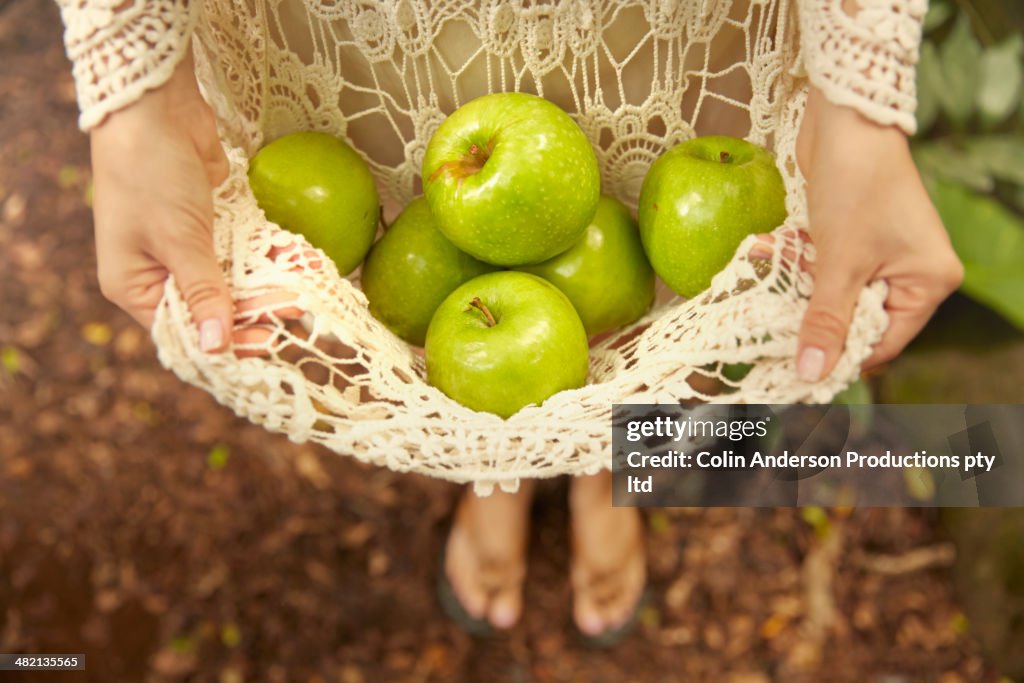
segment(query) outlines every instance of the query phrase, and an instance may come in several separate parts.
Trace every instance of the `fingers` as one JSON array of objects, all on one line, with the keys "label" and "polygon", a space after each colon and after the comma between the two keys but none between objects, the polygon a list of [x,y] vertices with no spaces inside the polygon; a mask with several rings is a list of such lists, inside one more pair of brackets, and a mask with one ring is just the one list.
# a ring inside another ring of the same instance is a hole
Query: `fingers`
[{"label": "fingers", "polygon": [[798,340],[797,363],[797,375],[804,382],[816,382],[831,372],[843,351],[850,323],[860,291],[869,280],[871,272],[863,267],[867,260],[833,250],[822,249],[815,265],[815,286],[801,324]]},{"label": "fingers", "polygon": [[235,355],[240,358],[267,356],[270,350],[269,345],[277,336],[277,331],[273,327],[262,325],[233,330],[232,334],[233,350]]},{"label": "fingers", "polygon": [[295,304],[299,297],[293,293],[281,291],[237,301],[237,312],[243,319],[249,317],[245,324],[236,328],[232,334],[232,338],[235,356],[242,358],[269,355],[270,345],[278,339],[280,330],[275,320],[298,320],[306,313]]},{"label": "fingers", "polygon": [[205,352],[214,353],[226,350],[228,343],[228,331],[232,329],[233,305],[230,293],[215,257],[209,228],[197,223],[182,227],[173,240],[164,245],[160,259],[175,277],[177,284],[198,328],[200,348]]},{"label": "fingers", "polygon": [[284,262],[292,264],[290,270],[295,271],[306,269],[315,270],[321,269],[323,265],[320,253],[313,249],[303,248],[299,242],[295,241],[283,246],[273,246],[268,253],[268,258],[276,262]]},{"label": "fingers", "polygon": [[806,231],[794,228],[785,228],[776,232],[757,234],[757,240],[747,254],[749,258],[768,260],[772,258],[776,250],[780,250],[782,259],[788,263],[797,263],[800,269],[813,273],[813,264],[805,258],[800,245],[812,241]]},{"label": "fingers", "polygon": [[240,300],[237,304],[237,310],[240,315],[258,312],[255,322],[267,324],[272,323],[271,314],[281,319],[290,320],[297,320],[303,316],[304,310],[297,306],[298,296],[293,293],[285,291],[277,291],[262,295]]},{"label": "fingers", "polygon": [[116,242],[106,245],[97,231],[97,271],[99,287],[102,295],[127,313],[147,330],[151,329],[153,322],[155,309],[162,297],[167,273],[166,269],[154,260],[142,257]]},{"label": "fingers", "polygon": [[815,382],[830,373],[843,350],[853,312],[861,289],[873,278],[884,279],[890,287],[885,309],[889,315],[889,326],[863,366],[866,370],[895,358],[925,326],[940,303],[958,288],[963,278],[963,267],[950,247],[935,249],[928,257],[897,259],[893,265],[884,266],[875,275],[869,270],[858,270],[854,264],[859,260],[851,257],[845,266],[839,259],[825,257],[818,261],[815,288],[801,327],[798,345],[797,372],[802,381]]},{"label": "fingers", "polygon": [[894,278],[889,281],[890,290],[886,305],[890,318],[889,327],[864,364],[864,369],[870,369],[895,358],[925,326],[940,303],[959,287],[963,279],[963,266],[950,249],[936,255],[917,270],[928,273],[926,276]]},{"label": "fingers", "polygon": [[929,309],[895,314],[890,314],[889,325],[880,342],[875,346],[871,355],[863,364],[863,369],[868,370],[895,358],[906,346],[923,328],[930,318],[933,309]]}]

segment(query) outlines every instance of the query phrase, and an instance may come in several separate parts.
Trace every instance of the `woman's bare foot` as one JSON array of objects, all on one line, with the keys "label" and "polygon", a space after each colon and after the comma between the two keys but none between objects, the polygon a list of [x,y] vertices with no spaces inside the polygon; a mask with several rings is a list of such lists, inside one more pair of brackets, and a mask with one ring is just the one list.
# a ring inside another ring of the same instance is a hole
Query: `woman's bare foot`
[{"label": "woman's bare foot", "polygon": [[475,619],[486,619],[494,628],[507,629],[515,625],[522,611],[522,592],[526,571],[526,550],[533,482],[522,481],[518,493],[510,494],[497,491],[487,497],[478,497],[468,488],[463,495],[455,515],[445,552],[445,567],[451,587],[466,613]]},{"label": "woman's bare foot", "polygon": [[572,480],[570,487],[570,504],[572,547],[571,580],[574,597],[574,618],[579,631],[590,637],[601,636],[622,627],[633,616],[644,591],[646,579],[646,561],[643,523],[638,509],[612,506],[611,474],[607,471],[590,477],[578,477]]}]

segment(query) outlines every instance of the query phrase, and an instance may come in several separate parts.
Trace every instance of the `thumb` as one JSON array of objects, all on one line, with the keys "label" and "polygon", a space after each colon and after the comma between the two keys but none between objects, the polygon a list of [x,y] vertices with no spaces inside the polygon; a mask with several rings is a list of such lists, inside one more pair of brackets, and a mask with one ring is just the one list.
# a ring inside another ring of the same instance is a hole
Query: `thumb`
[{"label": "thumb", "polygon": [[815,286],[802,322],[798,338],[797,373],[801,380],[807,382],[817,382],[832,371],[843,351],[852,317],[860,291],[868,279],[868,272],[857,267],[858,259],[828,250],[819,250],[819,256],[814,265]]},{"label": "thumb", "polygon": [[233,304],[231,296],[215,256],[209,230],[199,226],[185,231],[173,245],[169,245],[165,251],[165,265],[174,277],[198,328],[200,348],[206,352],[219,352],[226,349],[233,318]]}]

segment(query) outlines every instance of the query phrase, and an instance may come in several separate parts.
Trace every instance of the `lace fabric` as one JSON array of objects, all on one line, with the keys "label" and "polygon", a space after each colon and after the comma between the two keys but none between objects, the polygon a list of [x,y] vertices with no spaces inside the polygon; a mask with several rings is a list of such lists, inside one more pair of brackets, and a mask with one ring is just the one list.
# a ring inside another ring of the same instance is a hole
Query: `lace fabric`
[{"label": "lace fabric", "polygon": [[191,11],[188,0],[58,0],[65,29],[64,38],[67,54],[72,63],[77,97],[81,112],[78,125],[85,131],[99,124],[106,115],[135,101],[147,90],[158,86],[168,79],[188,47],[195,23],[195,12]]},{"label": "lace fabric", "polygon": [[839,3],[821,2],[803,2],[800,13],[801,41],[809,79],[833,103],[854,108],[872,120],[885,125],[896,125],[909,135],[916,131],[914,112],[916,105],[915,69],[921,37],[921,25],[927,9],[927,0],[912,0],[896,3],[883,0],[859,0],[857,13],[848,14]]},{"label": "lace fabric", "polygon": [[[254,358],[202,354],[192,320],[171,279],[152,330],[161,361],[184,380],[203,387],[239,414],[297,441],[311,440],[374,464],[475,484],[483,493],[496,484],[513,489],[520,478],[591,473],[610,466],[610,425],[612,404],[693,401],[785,403],[828,400],[851,381],[886,326],[884,283],[862,291],[843,357],[830,377],[814,385],[797,381],[794,365],[797,331],[813,284],[797,257],[813,258],[813,246],[801,240],[807,208],[794,150],[806,94],[805,72],[831,97],[883,123],[912,124],[916,3],[868,4],[852,18],[837,3],[776,0],[697,2],[667,0],[544,2],[385,0],[334,2],[307,0],[212,0],[192,10],[182,2],[152,0],[149,31],[132,32],[137,23],[99,2],[61,0],[86,128],[125,100],[161,83],[161,69],[175,60],[144,52],[135,35],[154,45],[182,44],[193,21],[200,85],[217,113],[232,172],[215,197],[214,245],[237,299],[283,289],[297,294],[307,315],[299,326],[259,310],[237,320],[238,325],[269,325],[275,333]],[[264,217],[246,184],[247,159],[265,142],[295,130],[324,130],[348,138],[370,163],[389,217],[420,192],[419,169],[429,136],[448,113],[479,94],[509,90],[534,91],[566,108],[589,137],[600,161],[603,191],[635,207],[645,170],[662,151],[699,133],[740,135],[774,150],[786,184],[789,218],[776,232],[777,247],[771,260],[748,259],[751,237],[705,293],[687,302],[664,293],[646,318],[592,347],[589,383],[504,420],[465,409],[426,383],[421,355],[392,335],[369,314],[356,275],[346,278]],[[115,78],[105,74],[96,61],[111,53],[139,61]],[[723,375],[725,365],[751,363],[754,367],[739,381]],[[880,34],[880,25],[893,29],[892,44]],[[98,48],[101,34],[113,44]]]}]

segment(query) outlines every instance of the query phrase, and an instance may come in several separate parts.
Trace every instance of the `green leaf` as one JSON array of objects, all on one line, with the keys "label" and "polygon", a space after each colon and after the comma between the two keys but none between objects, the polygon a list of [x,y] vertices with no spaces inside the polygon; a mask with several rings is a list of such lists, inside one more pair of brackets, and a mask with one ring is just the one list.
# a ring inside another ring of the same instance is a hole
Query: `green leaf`
[{"label": "green leaf", "polygon": [[754,366],[748,363],[734,363],[732,364],[726,364],[722,365],[720,371],[722,376],[726,379],[733,382],[740,382],[752,370]]},{"label": "green leaf", "polygon": [[919,467],[907,467],[902,472],[906,488],[911,497],[919,501],[929,501],[934,499],[936,487],[934,478],[929,470]]},{"label": "green leaf", "polygon": [[971,138],[966,141],[966,148],[974,162],[984,167],[990,175],[1001,180],[1024,187],[1024,134],[1006,134],[1004,135],[990,135]]},{"label": "green leaf", "polygon": [[827,512],[822,508],[818,506],[806,506],[801,509],[801,516],[805,522],[813,528],[818,538],[824,539],[831,533],[831,523]]},{"label": "green leaf", "polygon": [[188,654],[194,651],[195,645],[192,639],[186,635],[174,637],[169,644],[171,649],[175,652],[181,654]]},{"label": "green leaf", "polygon": [[974,111],[977,88],[981,48],[971,29],[969,19],[962,14],[957,20],[952,31],[942,46],[941,51],[942,68],[945,77],[943,87],[938,91],[944,110],[952,123],[959,128],[964,128]]},{"label": "green leaf", "polygon": [[969,629],[969,621],[966,615],[962,612],[957,611],[950,620],[950,626],[954,632],[960,635],[963,635],[967,633]]},{"label": "green leaf", "polygon": [[237,625],[233,623],[228,623],[221,628],[221,640],[224,645],[230,648],[237,647],[241,641],[241,634]]},{"label": "green leaf", "polygon": [[872,393],[870,387],[865,381],[859,379],[849,384],[844,390],[833,396],[832,404],[857,405],[869,405],[873,403]]},{"label": "green leaf", "polygon": [[965,262],[962,290],[971,297],[995,310],[1020,329],[1024,330],[1024,261],[1013,265],[1001,264],[989,266]]},{"label": "green leaf", "polygon": [[230,456],[230,449],[226,444],[218,443],[210,450],[207,456],[207,465],[210,470],[217,471],[222,469],[226,466]]},{"label": "green leaf", "polygon": [[958,184],[932,180],[927,183],[930,194],[950,236],[953,246],[964,265],[965,274],[962,291],[1002,315],[1019,328],[1024,329],[1024,223],[1018,217],[996,200],[974,193]]},{"label": "green leaf", "polygon": [[916,115],[919,136],[931,128],[937,118],[941,108],[940,93],[943,87],[943,78],[942,66],[936,46],[931,41],[926,41],[921,46],[916,75],[917,104]]},{"label": "green leaf", "polygon": [[940,141],[915,144],[912,151],[915,162],[925,176],[964,185],[980,192],[990,192],[994,187],[994,182],[987,167],[972,155],[958,149],[947,142]]},{"label": "green leaf", "polygon": [[671,523],[666,515],[662,512],[658,511],[654,511],[651,515],[648,516],[648,524],[650,531],[654,534],[663,534],[670,530],[671,526]]},{"label": "green leaf", "polygon": [[19,373],[23,364],[21,354],[17,348],[12,346],[5,346],[0,349],[0,366],[6,374],[13,376]]},{"label": "green leaf", "polygon": [[869,432],[874,421],[873,397],[870,386],[861,378],[849,384],[843,391],[833,397],[832,404],[847,405],[851,421],[850,426],[851,436],[863,436]]},{"label": "green leaf", "polygon": [[924,33],[928,33],[942,26],[954,14],[954,7],[952,3],[939,0],[932,1],[925,16],[922,26]]},{"label": "green leaf", "polygon": [[1014,112],[1020,104],[1024,75],[1021,64],[1021,54],[1024,47],[1024,38],[1019,34],[1014,34],[999,44],[986,50],[981,54],[979,62],[979,81],[977,93],[977,105],[983,124],[992,127],[1002,122]]}]

